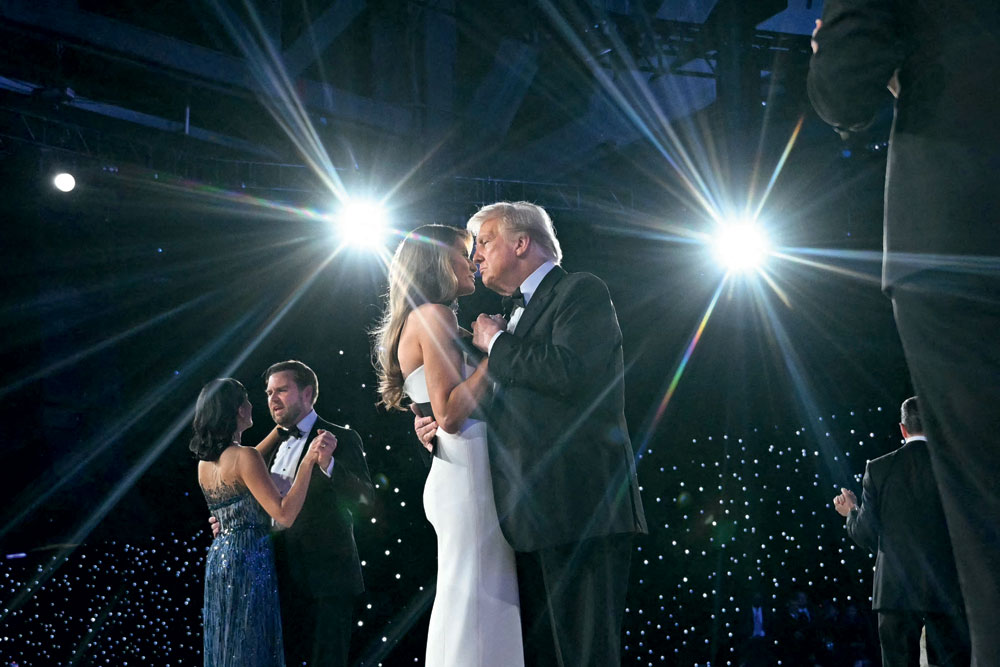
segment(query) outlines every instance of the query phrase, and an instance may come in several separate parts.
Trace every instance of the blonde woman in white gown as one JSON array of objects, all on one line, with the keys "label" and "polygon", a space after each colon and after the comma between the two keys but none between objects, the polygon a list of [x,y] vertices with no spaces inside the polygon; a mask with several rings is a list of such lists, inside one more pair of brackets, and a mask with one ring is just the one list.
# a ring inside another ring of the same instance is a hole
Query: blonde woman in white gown
[{"label": "blonde woman in white gown", "polygon": [[425,225],[411,232],[398,246],[390,266],[388,302],[375,341],[382,403],[391,409],[406,410],[406,400],[429,407],[438,423],[437,440],[423,496],[425,514],[437,533],[438,577],[428,633],[426,660],[427,667],[520,667],[524,663],[514,554],[501,533],[494,501],[487,448],[486,423],[474,417],[488,389],[487,359],[470,366],[461,350],[461,334],[451,303],[475,290],[475,266],[469,258],[473,238],[467,231],[440,225]]}]

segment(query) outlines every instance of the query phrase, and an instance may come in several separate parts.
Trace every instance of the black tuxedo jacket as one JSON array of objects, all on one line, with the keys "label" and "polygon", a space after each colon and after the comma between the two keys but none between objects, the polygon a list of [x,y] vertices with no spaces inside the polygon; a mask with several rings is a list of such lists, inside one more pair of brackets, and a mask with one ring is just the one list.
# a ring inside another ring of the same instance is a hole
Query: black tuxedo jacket
[{"label": "black tuxedo jacket", "polygon": [[863,499],[860,509],[851,511],[847,519],[847,531],[854,541],[877,554],[873,590],[873,609],[923,611],[956,614],[963,613],[963,604],[949,538],[926,440],[913,440],[893,452],[868,462],[863,482]]},{"label": "black tuxedo jacket", "polygon": [[[314,470],[305,502],[299,515],[292,527],[272,533],[280,587],[290,587],[297,595],[312,598],[333,595],[356,595],[364,590],[361,567],[353,531],[353,519],[361,505],[372,503],[373,489],[359,434],[350,429],[317,419],[302,450],[300,461],[319,428],[325,429],[337,438],[332,476],[328,478],[321,470]],[[269,469],[279,448],[275,447],[268,458]]]},{"label": "black tuxedo jacket", "polygon": [[946,2],[883,0],[825,0],[823,8],[823,25],[817,35],[818,50],[811,61],[807,87],[814,107],[825,121],[845,129],[863,128],[891,98],[885,87],[897,67],[901,92],[897,101],[889,151],[885,200],[885,259],[882,284],[887,287],[918,270],[967,264],[975,256],[999,254],[1000,230],[996,215],[1000,208],[1000,189],[995,185],[1000,146],[1000,126],[995,117],[1000,101],[1000,42],[995,34],[1000,20],[1000,3],[981,0],[950,0]]},{"label": "black tuxedo jacket", "polygon": [[531,551],[593,537],[647,531],[636,476],[634,459],[624,415],[622,336],[606,284],[592,274],[568,274],[557,265],[545,276],[522,314],[513,334],[502,334],[494,344],[489,357],[489,372],[497,384],[487,415],[488,439],[494,494],[502,531],[514,550]]}]

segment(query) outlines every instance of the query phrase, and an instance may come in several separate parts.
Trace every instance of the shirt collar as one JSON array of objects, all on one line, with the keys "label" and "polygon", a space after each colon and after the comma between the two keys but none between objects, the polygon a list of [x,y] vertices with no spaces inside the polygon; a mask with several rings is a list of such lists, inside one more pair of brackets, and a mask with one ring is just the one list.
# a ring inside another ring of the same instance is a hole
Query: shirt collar
[{"label": "shirt collar", "polygon": [[520,287],[524,300],[526,306],[541,282],[548,273],[554,268],[555,264],[552,260],[548,260],[541,265],[530,275],[523,281]]},{"label": "shirt collar", "polygon": [[299,430],[303,432],[303,437],[307,436],[311,431],[313,426],[317,420],[318,416],[314,409],[311,409],[308,414],[299,421],[296,425]]},{"label": "shirt collar", "polygon": [[922,434],[912,435],[904,440],[904,444],[909,443],[913,441],[926,441],[926,436]]}]

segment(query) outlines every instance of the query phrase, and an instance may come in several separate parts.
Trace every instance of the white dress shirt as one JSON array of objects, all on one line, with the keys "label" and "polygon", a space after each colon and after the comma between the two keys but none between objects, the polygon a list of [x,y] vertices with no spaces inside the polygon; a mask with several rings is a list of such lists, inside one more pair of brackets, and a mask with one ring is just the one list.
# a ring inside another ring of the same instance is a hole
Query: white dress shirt
[{"label": "white dress shirt", "polygon": [[[314,409],[313,409],[295,425],[303,434],[296,438],[289,438],[280,445],[270,470],[271,476],[281,496],[285,496],[291,488],[303,450],[307,443],[308,437],[318,417]],[[335,461],[331,458],[330,465],[323,472],[329,477],[331,476]],[[282,527],[278,523],[274,522],[275,527]]]},{"label": "white dress shirt", "polygon": [[[526,307],[533,295],[544,278],[554,267],[555,263],[550,260],[540,265],[536,270],[523,281],[520,287]],[[507,327],[506,332],[513,333],[524,311],[524,307],[516,306],[512,312]],[[488,351],[491,351],[495,342],[504,331],[499,331],[491,339],[488,346]]]}]

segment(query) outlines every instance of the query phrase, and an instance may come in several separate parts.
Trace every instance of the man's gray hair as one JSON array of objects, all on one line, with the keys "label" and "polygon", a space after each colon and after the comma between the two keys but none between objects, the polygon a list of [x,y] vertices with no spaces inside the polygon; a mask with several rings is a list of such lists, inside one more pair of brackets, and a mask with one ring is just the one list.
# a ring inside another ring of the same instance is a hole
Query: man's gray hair
[{"label": "man's gray hair", "polygon": [[911,435],[924,435],[924,430],[919,409],[918,398],[914,396],[905,400],[901,406],[901,423]]},{"label": "man's gray hair", "polygon": [[542,250],[545,255],[557,265],[561,263],[562,255],[561,247],[555,233],[554,226],[547,212],[541,207],[529,202],[520,201],[518,202],[500,202],[484,206],[468,220],[467,229],[477,236],[483,223],[495,219],[500,221],[500,227],[503,232],[525,232]]}]

